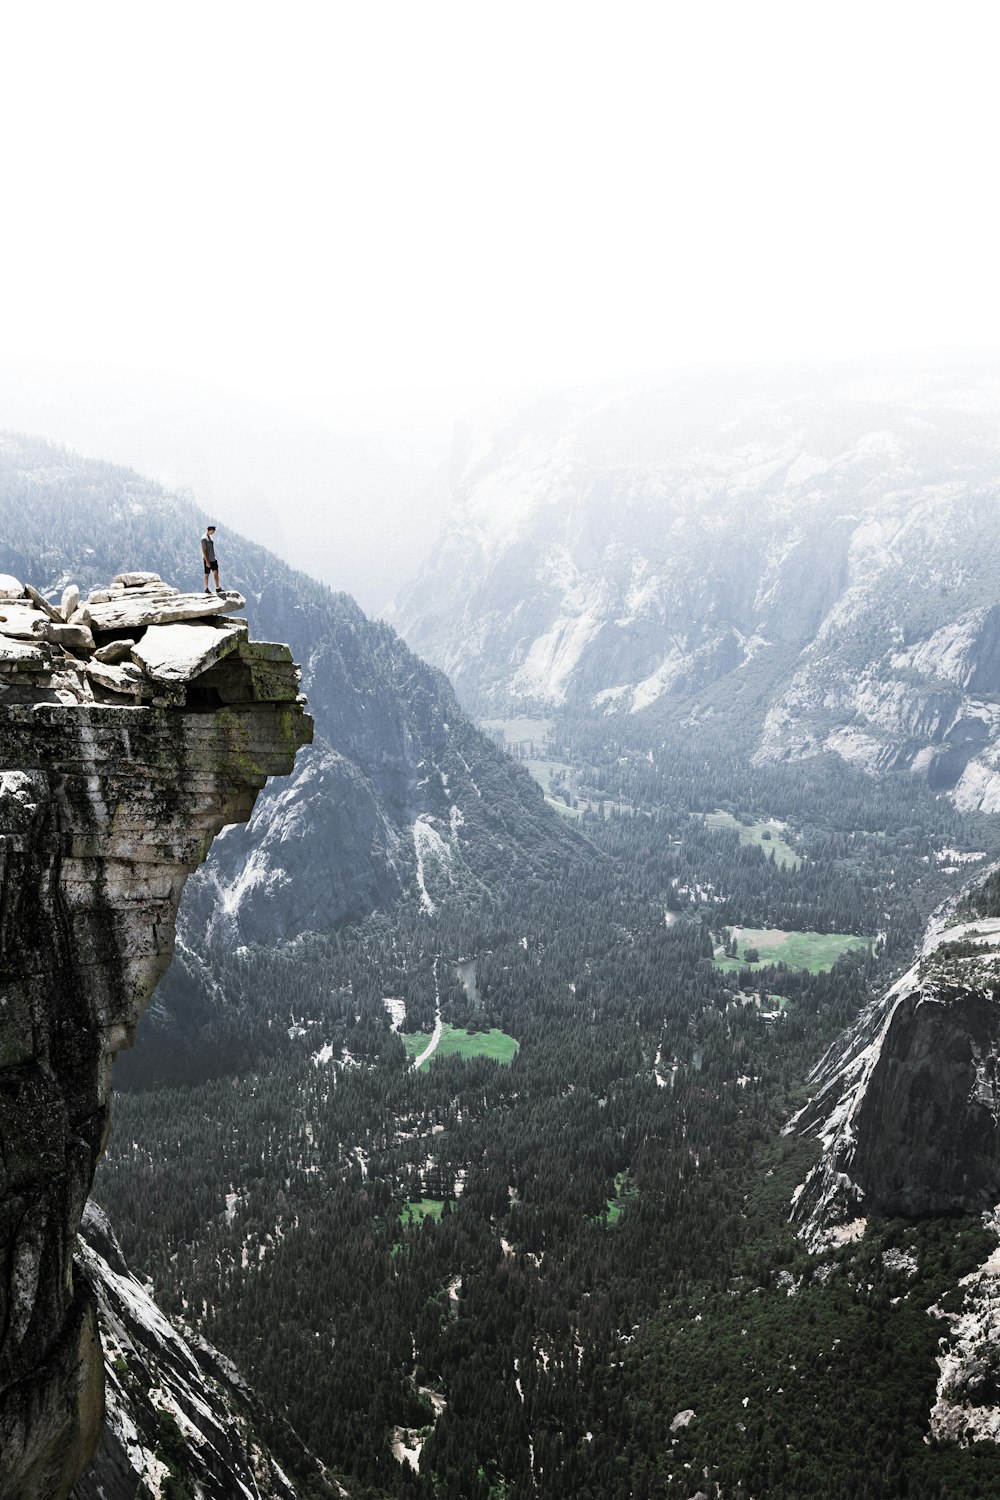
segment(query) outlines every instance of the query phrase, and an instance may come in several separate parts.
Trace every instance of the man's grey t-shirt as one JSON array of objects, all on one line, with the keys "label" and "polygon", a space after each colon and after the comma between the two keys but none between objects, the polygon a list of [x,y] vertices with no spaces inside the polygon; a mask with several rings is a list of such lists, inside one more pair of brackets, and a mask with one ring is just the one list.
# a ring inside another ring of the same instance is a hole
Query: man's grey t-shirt
[{"label": "man's grey t-shirt", "polygon": [[206,533],[202,538],[203,549],[206,560],[209,564],[213,564],[217,561],[214,543],[214,538],[210,536]]}]

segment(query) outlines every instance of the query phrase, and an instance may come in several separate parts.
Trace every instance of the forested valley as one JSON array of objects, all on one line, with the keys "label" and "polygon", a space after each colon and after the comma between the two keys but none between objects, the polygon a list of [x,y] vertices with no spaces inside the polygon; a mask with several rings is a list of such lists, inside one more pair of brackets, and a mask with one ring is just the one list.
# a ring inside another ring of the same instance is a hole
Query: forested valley
[{"label": "forested valley", "polygon": [[[991,819],[965,818],[908,779],[866,780],[832,759],[760,772],[718,745],[713,756],[681,738],[652,750],[607,740],[588,756],[571,729],[556,754],[575,789],[564,801],[588,853],[557,878],[455,893],[429,912],[416,903],[280,947],[178,953],[170,1004],[186,1024],[148,1032],[128,1062],[97,1194],[165,1309],[227,1352],[354,1495],[471,1500],[526,1496],[809,1496],[982,1495],[1000,1474],[992,1449],[937,1448],[924,1441],[934,1382],[935,1324],[925,1311],[984,1250],[977,1220],[875,1225],[862,1243],[810,1257],[787,1225],[788,1204],[816,1149],[779,1131],[805,1095],[805,1074],[868,998],[909,960],[929,910],[997,851]],[[740,931],[811,933],[815,962],[742,957]],[[920,1271],[904,1275],[883,1251],[906,1240]],[[780,819],[780,837],[747,835],[759,818]],[[833,933],[849,940],[831,968],[822,943]]]}]

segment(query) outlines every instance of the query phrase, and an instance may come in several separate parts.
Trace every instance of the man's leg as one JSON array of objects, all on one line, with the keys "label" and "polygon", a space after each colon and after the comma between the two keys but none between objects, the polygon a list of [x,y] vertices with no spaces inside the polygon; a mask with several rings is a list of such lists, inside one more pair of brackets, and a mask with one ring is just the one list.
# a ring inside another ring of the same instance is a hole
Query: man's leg
[{"label": "man's leg", "polygon": [[210,569],[207,565],[204,571],[204,591],[207,596],[210,592],[209,585]]},{"label": "man's leg", "polygon": [[219,572],[217,564],[213,569],[215,588],[217,594],[221,592],[219,585]]}]

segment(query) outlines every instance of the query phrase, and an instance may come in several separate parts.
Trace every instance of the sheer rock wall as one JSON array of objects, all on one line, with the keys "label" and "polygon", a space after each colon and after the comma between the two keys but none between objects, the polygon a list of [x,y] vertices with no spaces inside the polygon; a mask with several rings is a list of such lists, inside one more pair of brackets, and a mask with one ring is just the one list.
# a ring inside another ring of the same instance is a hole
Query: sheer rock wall
[{"label": "sheer rock wall", "polygon": [[912,1216],[986,1212],[1000,1200],[1000,918],[987,918],[948,925],[936,920],[928,934],[922,958],[888,992],[865,1010],[846,1038],[834,1045],[811,1075],[816,1094],[787,1127],[820,1140],[824,1152],[796,1194],[792,1213],[805,1238],[816,1246],[859,1236],[868,1214]]},{"label": "sheer rock wall", "polygon": [[104,701],[79,701],[66,683],[85,682],[86,667],[56,643],[40,658],[17,646],[0,685],[0,1500],[62,1500],[96,1449],[103,1417],[103,1364],[92,1296],[72,1269],[82,1212],[109,1129],[111,1065],[118,1050],[131,1044],[138,1021],[172,956],[176,912],[186,878],[204,859],[214,836],[229,823],[245,821],[268,777],[290,773],[297,749],[311,739],[312,724],[297,693],[297,671],[286,648],[248,641],[242,633],[225,656],[156,707],[104,690]]}]

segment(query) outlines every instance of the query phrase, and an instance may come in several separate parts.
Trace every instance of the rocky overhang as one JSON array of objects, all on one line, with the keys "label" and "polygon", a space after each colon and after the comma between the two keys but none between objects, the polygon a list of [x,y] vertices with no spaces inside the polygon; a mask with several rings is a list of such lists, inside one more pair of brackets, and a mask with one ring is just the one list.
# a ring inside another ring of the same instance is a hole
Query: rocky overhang
[{"label": "rocky overhang", "polygon": [[290,773],[297,750],[313,736],[289,648],[250,640],[239,595],[184,595],[151,573],[132,573],[83,599],[71,586],[56,606],[16,579],[0,575],[0,1423],[0,1500],[57,1500],[67,1495],[97,1446],[103,1417],[103,1362],[92,1293],[73,1268],[77,1229],[109,1127],[111,1067],[116,1053],[133,1041],[136,1024],[172,957],[176,913],[184,883],[223,826],[247,820],[268,777]]}]

